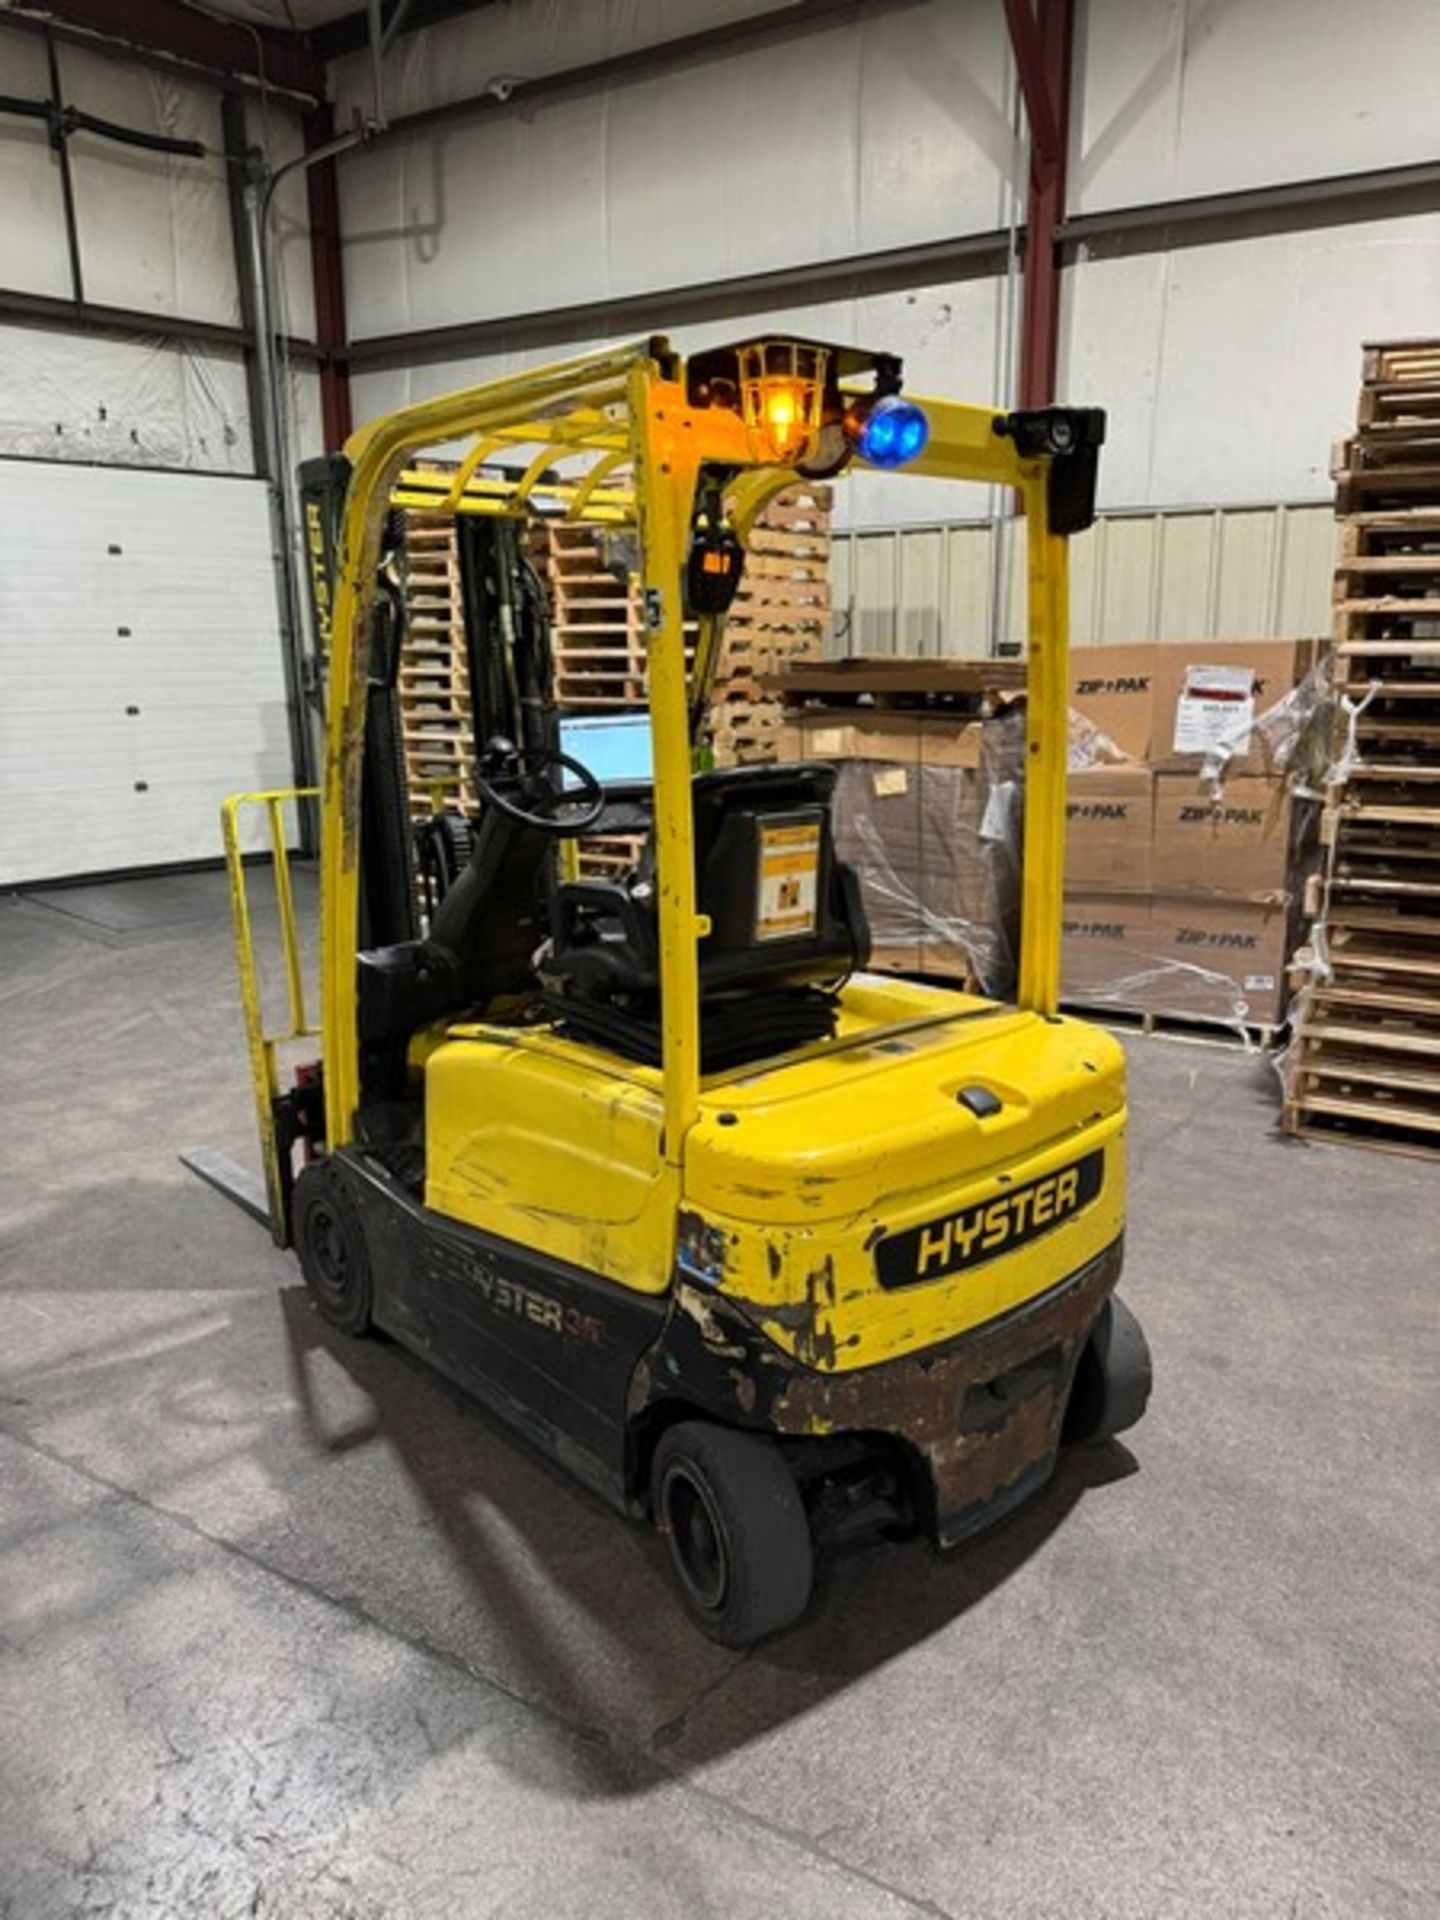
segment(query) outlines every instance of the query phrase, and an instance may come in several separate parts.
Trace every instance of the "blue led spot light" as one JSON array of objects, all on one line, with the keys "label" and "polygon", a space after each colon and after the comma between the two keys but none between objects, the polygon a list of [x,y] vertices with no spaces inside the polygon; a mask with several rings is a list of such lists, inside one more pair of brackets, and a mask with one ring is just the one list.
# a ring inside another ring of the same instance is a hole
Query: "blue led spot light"
[{"label": "blue led spot light", "polygon": [[867,463],[884,468],[895,468],[907,463],[919,455],[928,441],[929,425],[924,411],[913,403],[894,396],[879,399],[861,425],[856,444],[858,453]]}]

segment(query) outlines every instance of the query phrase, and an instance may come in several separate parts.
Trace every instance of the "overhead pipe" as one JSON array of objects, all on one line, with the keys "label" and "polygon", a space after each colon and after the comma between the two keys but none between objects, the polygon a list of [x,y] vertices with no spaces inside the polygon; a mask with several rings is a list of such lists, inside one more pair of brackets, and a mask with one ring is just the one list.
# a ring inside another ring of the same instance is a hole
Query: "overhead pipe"
[{"label": "overhead pipe", "polygon": [[298,36],[276,34],[251,22],[224,19],[180,0],[20,0],[0,16],[0,23],[33,28],[49,22],[142,59],[161,59],[213,75],[223,75],[229,84],[254,82],[271,91],[318,101],[326,97],[326,63],[308,49]]}]

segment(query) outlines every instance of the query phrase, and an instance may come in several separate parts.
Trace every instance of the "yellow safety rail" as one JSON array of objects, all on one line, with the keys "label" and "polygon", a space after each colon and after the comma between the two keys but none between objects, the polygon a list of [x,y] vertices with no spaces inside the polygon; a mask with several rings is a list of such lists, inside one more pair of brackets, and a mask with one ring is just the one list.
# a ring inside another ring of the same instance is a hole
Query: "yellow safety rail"
[{"label": "yellow safety rail", "polygon": [[[287,1245],[286,1170],[282,1166],[273,1104],[281,1092],[276,1049],[284,1044],[319,1035],[320,1029],[308,1020],[283,809],[286,805],[319,798],[319,789],[306,788],[230,795],[222,804],[222,826],[244,1018],[272,1235],[278,1245]],[[239,824],[243,808],[262,807],[267,814],[289,1018],[287,1030],[266,1032]]]}]

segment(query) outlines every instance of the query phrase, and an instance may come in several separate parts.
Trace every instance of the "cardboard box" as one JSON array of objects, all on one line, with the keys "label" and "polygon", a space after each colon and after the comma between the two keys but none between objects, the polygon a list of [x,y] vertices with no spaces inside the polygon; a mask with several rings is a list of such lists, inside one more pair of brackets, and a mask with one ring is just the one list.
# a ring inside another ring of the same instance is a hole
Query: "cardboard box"
[{"label": "cardboard box", "polygon": [[1288,896],[1293,807],[1283,779],[1249,775],[1228,774],[1217,800],[1192,773],[1160,773],[1154,778],[1152,882],[1156,893],[1263,902],[1283,902]]},{"label": "cardboard box", "polygon": [[1091,891],[1067,889],[1062,918],[1062,998],[1084,1003],[1109,1004],[1128,1009],[1135,1004],[1135,990],[1131,985],[1150,968],[1150,900],[1143,896],[1123,896]]},{"label": "cardboard box", "polygon": [[1287,999],[1285,972],[1290,946],[1290,914],[1287,905],[1268,906],[1242,901],[1180,899],[1158,896],[1151,903],[1150,942],[1158,971],[1147,991],[1147,1011],[1201,1019],[1276,1024],[1282,1018]]},{"label": "cardboard box", "polygon": [[1153,897],[1149,900],[1101,893],[1070,893],[1065,900],[1061,998],[1080,1005],[1219,1023],[1279,1024],[1287,1002],[1285,968],[1290,946],[1289,909],[1246,902]]},{"label": "cardboard box", "polygon": [[1152,744],[1152,706],[1157,647],[1154,642],[1073,649],[1070,655],[1070,704],[1130,759],[1142,762],[1150,757]]},{"label": "cardboard box", "polygon": [[[1204,764],[1206,742],[1233,722],[1244,750],[1231,756],[1228,765],[1233,772],[1273,772],[1263,739],[1253,739],[1253,723],[1302,679],[1322,653],[1324,643],[1316,640],[1256,640],[1235,642],[1181,641],[1080,648],[1071,651],[1070,706],[1131,759],[1179,770]],[[1199,744],[1177,747],[1177,723],[1182,723],[1179,739]]]},{"label": "cardboard box", "polygon": [[832,811],[836,853],[857,873],[875,952],[886,955],[907,954],[904,965],[976,976],[993,993],[1007,992],[1011,984],[1018,912],[1018,865],[1012,851],[990,840],[985,823],[992,793],[984,773],[960,767],[898,764],[859,758],[840,761]]},{"label": "cardboard box", "polygon": [[1168,771],[1202,767],[1209,752],[1234,747],[1224,762],[1227,774],[1276,772],[1264,734],[1256,732],[1254,723],[1285,696],[1307,672],[1316,655],[1315,641],[1167,642],[1157,646],[1151,722],[1151,759],[1157,768]]},{"label": "cardboard box", "polygon": [[801,710],[789,715],[777,738],[777,757],[781,762],[795,760],[877,761],[900,765],[921,765],[980,769],[983,721],[940,714],[909,714],[897,711],[856,709],[852,714],[832,709]]},{"label": "cardboard box", "polygon": [[1152,777],[1147,767],[1132,765],[1088,768],[1071,772],[1067,781],[1065,878],[1067,890],[1148,894],[1152,885]]}]

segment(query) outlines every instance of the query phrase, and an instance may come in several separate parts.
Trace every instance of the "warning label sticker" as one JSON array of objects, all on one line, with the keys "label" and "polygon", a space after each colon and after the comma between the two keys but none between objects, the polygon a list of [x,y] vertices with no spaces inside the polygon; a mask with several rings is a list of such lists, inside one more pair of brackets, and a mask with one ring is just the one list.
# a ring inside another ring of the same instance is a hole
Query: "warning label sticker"
[{"label": "warning label sticker", "polygon": [[754,936],[761,942],[812,934],[816,930],[820,842],[819,823],[762,825]]},{"label": "warning label sticker", "polygon": [[1254,701],[1255,672],[1251,668],[1187,666],[1185,680],[1177,706],[1172,750],[1176,753],[1210,753],[1218,750],[1228,756],[1246,754],[1250,749],[1255,710]]}]

